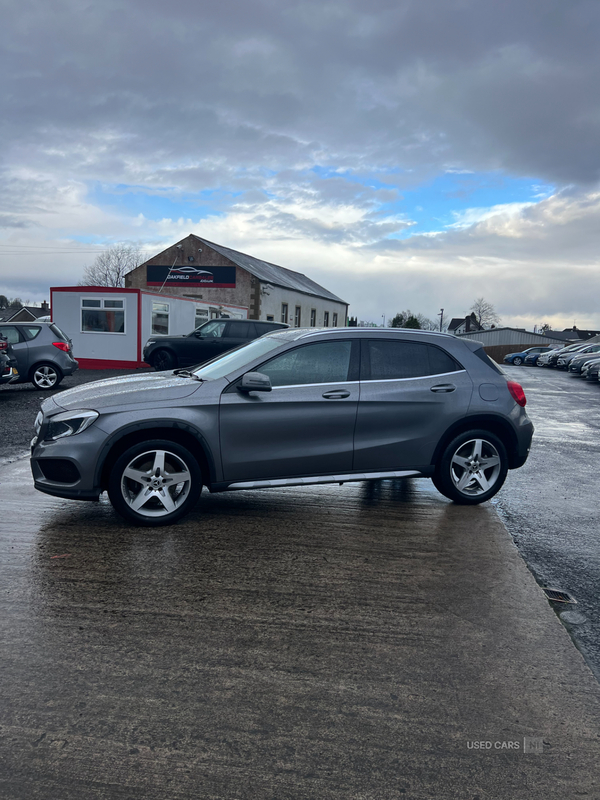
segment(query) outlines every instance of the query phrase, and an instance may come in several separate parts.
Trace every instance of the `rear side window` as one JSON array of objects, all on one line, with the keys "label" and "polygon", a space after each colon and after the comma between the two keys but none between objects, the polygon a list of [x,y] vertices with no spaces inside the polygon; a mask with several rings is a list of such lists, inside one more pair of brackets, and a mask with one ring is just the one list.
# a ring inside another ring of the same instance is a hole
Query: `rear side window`
[{"label": "rear side window", "polygon": [[365,345],[365,362],[363,372],[363,379],[370,380],[386,380],[415,378],[455,372],[463,369],[445,350],[426,343],[403,341],[377,340],[366,340]]},{"label": "rear side window", "polygon": [[8,343],[12,345],[17,344],[21,341],[21,337],[19,334],[18,329],[14,326],[8,325],[10,326],[1,326],[0,331],[1,335],[7,339]]},{"label": "rear side window", "polygon": [[259,335],[256,331],[254,324],[250,323],[234,322],[230,322],[226,336],[233,338],[237,338],[252,339]]}]

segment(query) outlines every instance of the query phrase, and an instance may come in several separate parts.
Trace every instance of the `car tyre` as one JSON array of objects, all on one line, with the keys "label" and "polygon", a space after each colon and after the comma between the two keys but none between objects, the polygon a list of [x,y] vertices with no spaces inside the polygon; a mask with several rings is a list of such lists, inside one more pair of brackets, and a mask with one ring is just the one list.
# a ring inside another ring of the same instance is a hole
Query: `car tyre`
[{"label": "car tyre", "polygon": [[130,447],[119,456],[111,470],[108,487],[109,498],[116,511],[126,520],[134,525],[147,526],[159,526],[172,524],[191,511],[198,501],[203,484],[202,473],[198,462],[189,450],[174,441],[157,439],[139,443]]},{"label": "car tyre", "polygon": [[53,389],[57,387],[63,379],[63,375],[60,369],[56,366],[50,363],[43,362],[35,365],[30,371],[30,379],[36,388],[44,391]]},{"label": "car tyre", "polygon": [[522,358],[517,356],[513,360],[513,365],[518,366],[522,365],[523,361],[523,359]]},{"label": "car tyre", "polygon": [[165,371],[174,369],[177,364],[176,358],[172,353],[165,349],[158,349],[152,357],[152,365],[156,371]]},{"label": "car tyre", "polygon": [[457,504],[472,505],[483,503],[495,495],[501,488],[506,478],[508,470],[508,458],[505,446],[497,436],[488,431],[476,429],[464,432],[453,439],[445,448],[439,460],[432,480],[439,492]]}]

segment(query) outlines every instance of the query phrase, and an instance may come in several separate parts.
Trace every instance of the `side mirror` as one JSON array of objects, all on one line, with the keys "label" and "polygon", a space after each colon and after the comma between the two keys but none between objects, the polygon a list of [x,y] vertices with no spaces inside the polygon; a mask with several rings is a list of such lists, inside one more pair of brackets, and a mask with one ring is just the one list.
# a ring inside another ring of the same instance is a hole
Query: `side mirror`
[{"label": "side mirror", "polygon": [[203,337],[201,332],[199,331],[195,331],[194,334],[195,337],[199,339],[202,339]]},{"label": "side mirror", "polygon": [[254,391],[263,391],[268,392],[272,391],[272,387],[270,379],[268,376],[258,372],[250,372],[243,375],[240,383],[237,387],[239,391],[246,393]]}]

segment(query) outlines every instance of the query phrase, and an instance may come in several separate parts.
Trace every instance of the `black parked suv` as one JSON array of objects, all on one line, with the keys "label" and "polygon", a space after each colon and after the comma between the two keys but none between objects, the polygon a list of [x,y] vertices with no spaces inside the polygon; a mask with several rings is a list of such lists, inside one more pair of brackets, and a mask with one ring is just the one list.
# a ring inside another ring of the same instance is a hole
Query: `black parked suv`
[{"label": "black parked suv", "polygon": [[264,321],[237,319],[217,319],[208,322],[186,335],[152,337],[146,343],[143,353],[143,360],[157,371],[169,370],[179,367],[185,367],[200,364],[274,330],[288,328],[288,324]]}]

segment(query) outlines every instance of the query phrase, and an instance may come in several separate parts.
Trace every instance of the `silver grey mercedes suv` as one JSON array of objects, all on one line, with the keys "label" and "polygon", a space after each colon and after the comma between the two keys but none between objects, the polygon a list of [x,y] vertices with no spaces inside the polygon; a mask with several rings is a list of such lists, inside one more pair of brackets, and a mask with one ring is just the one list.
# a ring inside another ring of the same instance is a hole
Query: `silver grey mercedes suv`
[{"label": "silver grey mercedes suv", "polygon": [[63,498],[95,500],[106,490],[115,509],[130,523],[153,526],[173,523],[194,508],[204,485],[210,492],[418,476],[431,478],[440,493],[459,504],[477,504],[490,499],[501,487],[509,470],[522,466],[527,458],[534,429],[524,409],[526,399],[520,384],[508,380],[479,343],[443,334],[401,329],[292,329],[270,333],[196,368],[102,380],[58,393],[44,401],[37,418],[31,463],[36,489]]}]

